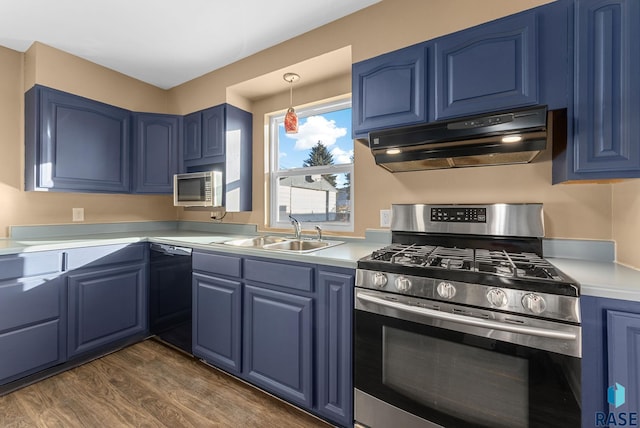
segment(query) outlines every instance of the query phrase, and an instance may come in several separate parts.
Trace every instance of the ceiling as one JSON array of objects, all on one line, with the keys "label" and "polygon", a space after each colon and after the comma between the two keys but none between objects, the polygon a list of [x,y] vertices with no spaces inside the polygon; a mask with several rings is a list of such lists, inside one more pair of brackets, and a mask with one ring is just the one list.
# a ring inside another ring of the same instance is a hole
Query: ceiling
[{"label": "ceiling", "polygon": [[0,0],[0,45],[24,53],[35,40],[161,88],[168,89],[234,62],[376,3],[381,0],[307,0],[303,2],[288,0],[245,0],[225,1],[203,0],[62,0]]}]

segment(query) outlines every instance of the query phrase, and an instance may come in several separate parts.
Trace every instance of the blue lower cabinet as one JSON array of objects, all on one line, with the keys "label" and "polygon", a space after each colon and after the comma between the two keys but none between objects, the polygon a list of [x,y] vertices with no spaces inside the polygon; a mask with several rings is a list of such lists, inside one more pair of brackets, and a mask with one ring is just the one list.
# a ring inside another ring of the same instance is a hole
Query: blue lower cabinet
[{"label": "blue lower cabinet", "polygon": [[582,377],[582,426],[586,428],[610,426],[638,426],[640,422],[640,367],[638,361],[640,357],[640,302],[635,302],[612,299],[584,296],[581,300],[583,338]]},{"label": "blue lower cabinet", "polygon": [[198,273],[193,273],[193,314],[194,318],[193,327],[193,352],[195,356],[202,358],[208,362],[232,373],[237,374],[241,373],[241,343],[242,285],[240,281]]},{"label": "blue lower cabinet", "polygon": [[67,276],[68,306],[68,356],[72,357],[139,334],[144,334],[147,329],[147,264],[116,265],[109,267],[73,272]]},{"label": "blue lower cabinet", "polygon": [[313,405],[313,299],[309,297],[282,292],[247,284],[245,288],[244,303],[244,375],[249,381],[286,400],[310,409]]},{"label": "blue lower cabinet", "polygon": [[193,251],[193,351],[195,356],[289,402],[340,426],[353,426],[352,331],[353,290],[355,273],[353,269],[341,268],[263,258],[242,257],[202,251]]},{"label": "blue lower cabinet", "polygon": [[66,336],[64,328],[65,317],[61,317],[62,310],[63,280],[57,276],[50,277],[26,278],[0,283],[0,386],[63,362],[66,357],[65,340]]},{"label": "blue lower cabinet", "polygon": [[354,272],[348,269],[324,269],[320,267],[318,273],[318,295],[317,303],[318,317],[317,376],[318,412],[327,418],[344,426],[350,426],[353,421],[352,341],[352,324],[353,302]]}]

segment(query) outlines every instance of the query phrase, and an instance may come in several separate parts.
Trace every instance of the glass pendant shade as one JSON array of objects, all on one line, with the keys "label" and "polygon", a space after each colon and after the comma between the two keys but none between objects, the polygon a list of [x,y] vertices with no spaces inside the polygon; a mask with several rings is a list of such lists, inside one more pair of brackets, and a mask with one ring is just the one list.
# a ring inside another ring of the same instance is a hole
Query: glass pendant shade
[{"label": "glass pendant shade", "polygon": [[288,109],[284,119],[284,126],[286,134],[298,133],[298,118],[294,108],[293,109],[292,95],[292,91],[293,83],[299,80],[300,76],[294,73],[286,73],[283,77],[290,85],[290,106]]},{"label": "glass pendant shade", "polygon": [[285,116],[284,121],[285,132],[289,134],[298,132],[298,118],[293,107],[289,107]]}]

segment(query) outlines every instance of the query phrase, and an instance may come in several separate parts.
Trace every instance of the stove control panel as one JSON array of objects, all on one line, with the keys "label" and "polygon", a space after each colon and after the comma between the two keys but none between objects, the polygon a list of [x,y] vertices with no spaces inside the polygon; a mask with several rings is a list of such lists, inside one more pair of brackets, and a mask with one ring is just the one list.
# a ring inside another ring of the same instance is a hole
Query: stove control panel
[{"label": "stove control panel", "polygon": [[355,284],[357,288],[369,289],[384,293],[393,299],[403,295],[431,301],[437,306],[441,302],[453,303],[472,307],[537,317],[575,323],[580,323],[579,297],[537,292],[512,288],[498,287],[482,284],[419,276],[403,273],[377,271],[357,268],[356,273]]},{"label": "stove control panel", "polygon": [[431,207],[431,222],[438,222],[461,223],[487,223],[487,208],[455,207]]}]

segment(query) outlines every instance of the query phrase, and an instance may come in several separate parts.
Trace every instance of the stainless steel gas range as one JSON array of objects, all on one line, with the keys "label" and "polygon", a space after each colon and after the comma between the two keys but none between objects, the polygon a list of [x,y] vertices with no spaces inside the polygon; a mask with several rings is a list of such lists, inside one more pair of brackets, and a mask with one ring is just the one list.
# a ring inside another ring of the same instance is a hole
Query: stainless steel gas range
[{"label": "stainless steel gas range", "polygon": [[541,204],[493,204],[489,205],[392,205],[392,244],[360,260],[356,275],[355,310],[355,417],[357,425],[375,428],[394,427],[578,427],[580,423],[580,373],[581,337],[578,284],[544,259],[542,254],[543,216]]}]

